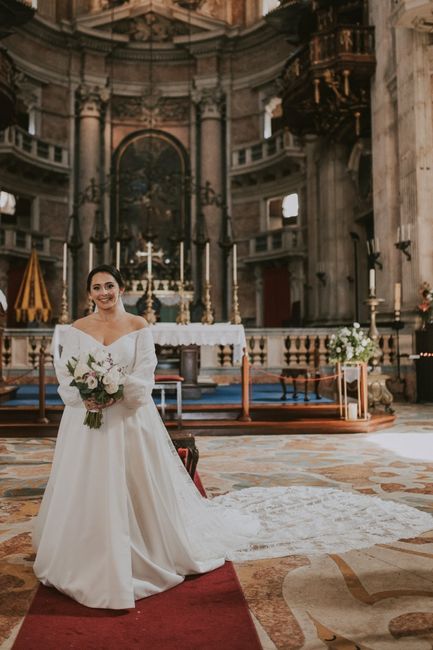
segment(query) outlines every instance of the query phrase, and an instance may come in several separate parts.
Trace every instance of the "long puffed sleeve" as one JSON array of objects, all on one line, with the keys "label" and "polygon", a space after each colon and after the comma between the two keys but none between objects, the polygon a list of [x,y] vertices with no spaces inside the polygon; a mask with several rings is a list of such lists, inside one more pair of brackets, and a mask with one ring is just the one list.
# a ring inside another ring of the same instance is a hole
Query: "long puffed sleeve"
[{"label": "long puffed sleeve", "polygon": [[126,407],[132,409],[150,403],[154,382],[154,373],[157,361],[153,339],[150,328],[145,326],[136,336],[136,349],[134,365],[132,371],[125,380],[124,387],[124,397],[123,402]]},{"label": "long puffed sleeve", "polygon": [[79,339],[79,334],[77,329],[73,327],[69,327],[63,338],[63,346],[60,359],[54,361],[54,365],[59,385],[58,392],[65,405],[75,407],[84,405],[77,388],[70,385],[72,378],[67,369],[66,365],[67,361],[73,357],[77,358],[80,352]]}]

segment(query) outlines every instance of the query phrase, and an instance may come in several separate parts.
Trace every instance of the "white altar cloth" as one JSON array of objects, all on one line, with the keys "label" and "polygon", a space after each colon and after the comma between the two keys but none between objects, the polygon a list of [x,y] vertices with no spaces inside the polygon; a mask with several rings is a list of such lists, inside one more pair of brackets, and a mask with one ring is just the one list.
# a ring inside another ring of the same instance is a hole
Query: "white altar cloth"
[{"label": "white altar cloth", "polygon": [[[186,325],[179,325],[175,323],[158,323],[151,326],[154,343],[162,346],[167,345],[177,346],[180,345],[191,345],[193,344],[201,346],[228,345],[233,345],[233,359],[234,363],[238,363],[241,359],[243,351],[246,347],[246,340],[245,331],[243,325],[235,325],[228,323],[218,323],[211,325],[204,325],[200,323],[193,323]],[[60,351],[59,347],[62,343],[63,334],[70,326],[68,325],[56,325],[53,333],[51,353],[55,359],[59,359]]]}]

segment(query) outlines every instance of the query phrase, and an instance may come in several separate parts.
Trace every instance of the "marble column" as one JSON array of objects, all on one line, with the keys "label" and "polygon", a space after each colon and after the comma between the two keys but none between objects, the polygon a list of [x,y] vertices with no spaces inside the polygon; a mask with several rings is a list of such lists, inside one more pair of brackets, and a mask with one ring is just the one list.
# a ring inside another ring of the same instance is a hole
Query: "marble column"
[{"label": "marble column", "polygon": [[222,207],[213,203],[206,205],[208,198],[221,197],[223,185],[222,179],[223,165],[222,137],[223,119],[222,113],[224,100],[224,96],[220,87],[216,86],[211,88],[203,88],[199,90],[197,97],[201,119],[201,130],[200,167],[201,183],[204,187],[208,182],[212,191],[208,197],[204,191],[202,198],[202,209],[206,222],[207,233],[210,239],[211,245],[210,273],[212,288],[212,299],[216,320],[221,320],[223,311],[223,286],[222,279],[224,275],[222,265],[222,252],[218,244],[222,230]]},{"label": "marble column", "polygon": [[[78,254],[77,262],[78,270],[76,274],[78,297],[78,315],[82,314],[87,305],[86,286],[86,279],[89,269],[89,241],[93,233],[95,221],[95,213],[102,198],[100,185],[101,177],[101,147],[103,147],[101,122],[104,118],[106,104],[108,100],[107,90],[87,85],[80,85],[76,92],[76,96],[78,139],[78,174],[79,220],[83,245]],[[96,266],[96,255],[94,258]]]},{"label": "marble column", "polygon": [[333,324],[352,321],[353,316],[353,307],[351,293],[348,286],[347,277],[353,273],[352,264],[352,252],[349,232],[352,228],[352,217],[355,189],[347,171],[348,149],[342,145],[322,142],[319,146],[320,155],[316,168],[318,185],[316,233],[317,254],[315,270],[325,274],[321,280],[313,273],[309,275],[314,284],[318,308],[318,323]]},{"label": "marble column", "polygon": [[433,284],[433,259],[432,250],[433,228],[432,193],[433,181],[433,147],[432,88],[431,84],[432,72],[431,57],[433,50],[430,44],[430,35],[398,26],[395,32],[397,72],[399,176],[400,226],[411,225],[411,263],[401,257],[403,290],[403,311],[413,310],[419,302],[419,287],[423,280]]},{"label": "marble column", "polygon": [[387,313],[391,315],[393,308],[393,287],[395,282],[401,282],[403,273],[408,270],[402,255],[395,247],[397,228],[400,223],[399,170],[397,95],[396,66],[393,32],[390,28],[389,11],[389,3],[377,2],[370,4],[370,22],[375,26],[376,58],[377,64],[371,87],[372,136],[371,136],[373,176],[374,234],[379,238],[383,268],[376,276],[377,294],[384,302],[380,307],[381,314]]}]

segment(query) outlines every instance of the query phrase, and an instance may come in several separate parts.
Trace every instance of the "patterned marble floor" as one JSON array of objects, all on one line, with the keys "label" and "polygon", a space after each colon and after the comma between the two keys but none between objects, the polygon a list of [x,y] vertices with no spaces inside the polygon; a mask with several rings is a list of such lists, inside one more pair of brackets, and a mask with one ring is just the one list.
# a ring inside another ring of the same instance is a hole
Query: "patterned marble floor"
[{"label": "patterned marble floor", "polygon": [[[239,564],[236,568],[265,650],[386,650],[390,648],[405,650],[431,650],[433,646],[433,531],[416,538],[345,554],[315,557],[299,556]],[[405,405],[398,408],[398,418],[393,429],[375,434],[208,437],[197,439],[201,455],[199,467],[203,482],[210,495],[254,485],[311,485],[334,486],[404,502],[433,513],[433,406]],[[31,518],[36,514],[49,471],[54,444],[53,439],[0,439],[0,649],[10,649],[37,585],[32,572],[32,551],[30,541]]]}]

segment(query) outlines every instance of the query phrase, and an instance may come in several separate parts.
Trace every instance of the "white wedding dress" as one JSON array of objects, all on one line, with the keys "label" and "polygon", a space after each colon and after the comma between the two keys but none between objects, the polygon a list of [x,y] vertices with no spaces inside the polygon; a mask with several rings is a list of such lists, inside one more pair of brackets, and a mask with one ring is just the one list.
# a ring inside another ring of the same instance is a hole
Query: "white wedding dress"
[{"label": "white wedding dress", "polygon": [[[34,545],[37,552],[34,569],[41,583],[55,587],[86,606],[105,608],[133,608],[135,600],[164,591],[180,583],[187,574],[207,572],[222,565],[226,559],[241,560],[297,554],[340,552],[412,536],[433,528],[433,518],[422,511],[394,502],[334,489],[296,486],[287,488],[249,488],[211,499],[201,497],[176,453],[151,397],[156,359],[152,336],[148,327],[123,336],[110,345],[104,346],[85,333],[71,326],[66,335],[61,360],[56,363],[60,394],[66,405],[59,431],[51,474],[34,528]],[[127,367],[128,376],[124,386],[124,400],[103,411],[103,423],[101,429],[91,430],[83,424],[85,409],[76,388],[69,386],[71,380],[64,363],[80,352],[102,347],[110,352],[114,360]]]}]

